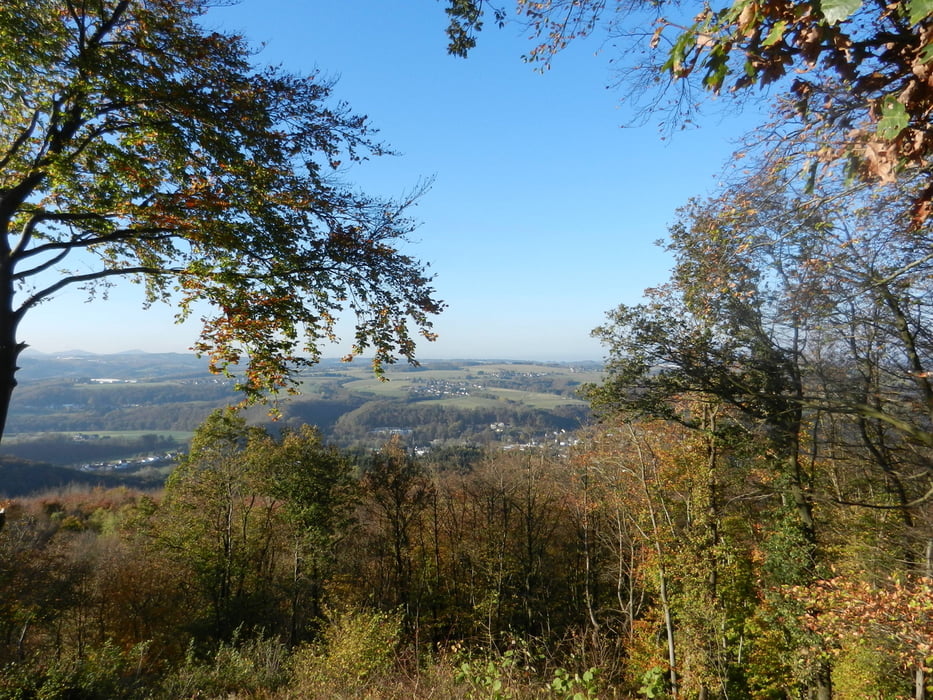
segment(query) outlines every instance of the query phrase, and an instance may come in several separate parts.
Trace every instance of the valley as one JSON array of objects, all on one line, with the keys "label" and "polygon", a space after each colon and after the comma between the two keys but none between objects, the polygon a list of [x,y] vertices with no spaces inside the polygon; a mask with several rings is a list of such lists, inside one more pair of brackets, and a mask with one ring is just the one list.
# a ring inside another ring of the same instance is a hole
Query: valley
[{"label": "valley", "polygon": [[[275,405],[247,407],[245,414],[250,423],[266,425],[270,430],[295,429],[304,424],[315,425],[329,443],[348,449],[376,449],[397,433],[420,454],[444,448],[473,446],[520,450],[545,445],[567,447],[573,431],[588,421],[589,407],[578,394],[582,385],[600,380],[598,363],[542,363],[509,361],[429,360],[419,365],[390,367],[383,380],[374,377],[368,364],[325,360],[303,375],[300,394],[282,399]],[[75,352],[55,355],[25,353],[1,452],[7,460],[25,460],[146,487],[160,484],[180,453],[184,452],[194,430],[215,409],[240,402],[233,378],[209,374],[206,362],[190,355],[140,352],[104,355]],[[69,477],[69,472],[55,474],[58,481]]]}]

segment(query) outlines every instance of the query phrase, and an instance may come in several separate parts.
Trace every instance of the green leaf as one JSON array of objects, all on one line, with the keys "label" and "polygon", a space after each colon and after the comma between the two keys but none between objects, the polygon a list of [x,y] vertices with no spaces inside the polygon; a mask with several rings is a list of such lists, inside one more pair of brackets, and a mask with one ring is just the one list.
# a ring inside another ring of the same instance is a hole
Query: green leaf
[{"label": "green leaf", "polygon": [[781,40],[786,29],[787,21],[782,20],[775,23],[762,45],[766,47],[769,47],[775,44]]},{"label": "green leaf", "polygon": [[920,61],[923,64],[929,63],[933,58],[933,43],[928,43],[921,49],[919,53]]},{"label": "green leaf", "polygon": [[714,92],[718,92],[722,85],[728,73],[728,56],[722,48],[718,46],[712,50],[709,58],[706,62],[707,72],[703,79],[703,84]]},{"label": "green leaf", "polygon": [[862,4],[861,0],[823,0],[821,3],[821,8],[827,23],[831,25],[845,20],[858,10]]},{"label": "green leaf", "polygon": [[882,116],[878,123],[876,132],[880,138],[887,140],[891,140],[897,137],[907,126],[909,122],[909,116],[904,105],[897,100],[895,96],[890,95],[885,97],[882,106]]},{"label": "green leaf", "polygon": [[933,12],[933,0],[908,0],[909,21],[913,25],[917,24]]},{"label": "green leaf", "polygon": [[682,69],[687,56],[690,50],[694,48],[696,44],[696,32],[692,30],[688,30],[683,32],[674,43],[670,50],[667,60],[662,67],[662,71],[669,72],[675,75],[675,77],[683,77],[677,75]]}]

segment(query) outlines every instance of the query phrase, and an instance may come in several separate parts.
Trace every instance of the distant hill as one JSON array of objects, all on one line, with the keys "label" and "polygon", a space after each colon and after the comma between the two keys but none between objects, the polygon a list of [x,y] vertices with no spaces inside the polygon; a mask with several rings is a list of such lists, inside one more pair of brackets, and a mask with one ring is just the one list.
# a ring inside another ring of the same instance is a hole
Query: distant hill
[{"label": "distant hill", "polygon": [[148,353],[140,351],[101,355],[78,350],[51,354],[47,354],[28,349],[20,357],[20,369],[17,375],[19,382],[51,378],[59,379],[115,376],[128,379],[187,377],[208,375],[208,361],[192,354],[172,353]]},{"label": "distant hill", "polygon": [[119,476],[110,474],[88,473],[44,463],[33,462],[0,456],[0,496],[8,498],[17,498],[36,494],[40,492],[74,485],[110,488],[122,485],[128,485],[142,488],[159,486],[154,482],[148,482],[129,475]]},{"label": "distant hill", "polygon": [[[367,361],[347,363],[328,358],[301,375],[301,394],[281,400],[279,421],[272,423],[266,407],[253,407],[245,413],[251,423],[268,425],[272,430],[308,424],[317,426],[328,441],[350,448],[379,446],[392,434],[404,435],[419,450],[468,445],[509,447],[567,443],[567,435],[590,418],[589,406],[578,394],[583,384],[601,381],[601,365],[593,362],[558,363],[476,360],[429,360],[418,366],[399,365],[388,369],[385,382],[375,378]],[[119,461],[158,458],[163,465],[166,453],[184,451],[191,434],[212,410],[240,401],[232,379],[209,373],[207,362],[190,354],[129,352],[101,356],[79,351],[45,354],[27,350],[23,355],[1,452],[20,470],[0,476],[0,493],[42,483],[52,486],[69,479],[94,484],[121,468]],[[43,464],[28,476],[24,465],[29,461]],[[51,466],[72,468],[63,472],[54,471]]]}]

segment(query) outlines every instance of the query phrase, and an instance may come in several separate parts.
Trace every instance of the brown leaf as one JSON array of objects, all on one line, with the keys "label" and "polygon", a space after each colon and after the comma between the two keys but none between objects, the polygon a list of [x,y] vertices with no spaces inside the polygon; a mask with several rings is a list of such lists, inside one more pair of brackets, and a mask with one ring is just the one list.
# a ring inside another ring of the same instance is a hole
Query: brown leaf
[{"label": "brown leaf", "polygon": [[753,35],[757,28],[756,23],[758,9],[758,5],[754,2],[749,2],[743,9],[738,19],[738,28],[742,36],[749,37]]},{"label": "brown leaf", "polygon": [[869,174],[885,183],[894,183],[895,177],[896,157],[889,142],[878,140],[870,140],[865,144],[864,159]]}]

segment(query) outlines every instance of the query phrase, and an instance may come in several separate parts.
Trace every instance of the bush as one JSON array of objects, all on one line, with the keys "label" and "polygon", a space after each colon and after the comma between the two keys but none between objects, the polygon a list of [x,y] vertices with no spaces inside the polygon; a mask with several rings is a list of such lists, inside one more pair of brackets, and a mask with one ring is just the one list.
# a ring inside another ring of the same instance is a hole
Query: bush
[{"label": "bush", "polygon": [[402,623],[400,614],[368,611],[347,611],[335,615],[324,631],[320,642],[302,646],[295,652],[293,660],[293,682],[290,688],[290,698],[317,698],[360,697],[362,689],[388,672],[392,667],[401,635]]},{"label": "bush", "polygon": [[83,700],[131,700],[144,697],[144,693],[139,675],[146,650],[146,644],[138,645],[127,651],[123,651],[108,641],[101,646],[89,649],[83,656],[65,656],[49,661],[37,659],[31,662],[9,664],[0,671],[0,700],[58,700],[62,698],[73,698]]},{"label": "bush", "polygon": [[197,659],[193,644],[189,645],[184,664],[164,679],[160,693],[155,696],[167,700],[185,697],[219,698],[253,696],[268,694],[284,686],[290,678],[289,654],[285,646],[277,639],[261,637],[241,641],[236,635],[230,643],[221,643],[212,656],[205,660]]},{"label": "bush", "polygon": [[863,643],[850,646],[840,651],[833,668],[833,694],[841,700],[859,700],[863,698],[884,698],[888,700],[907,699],[913,696],[913,688],[904,679],[904,673],[898,668],[894,656],[883,652],[883,640],[877,640],[877,644],[869,644],[866,639]]}]

